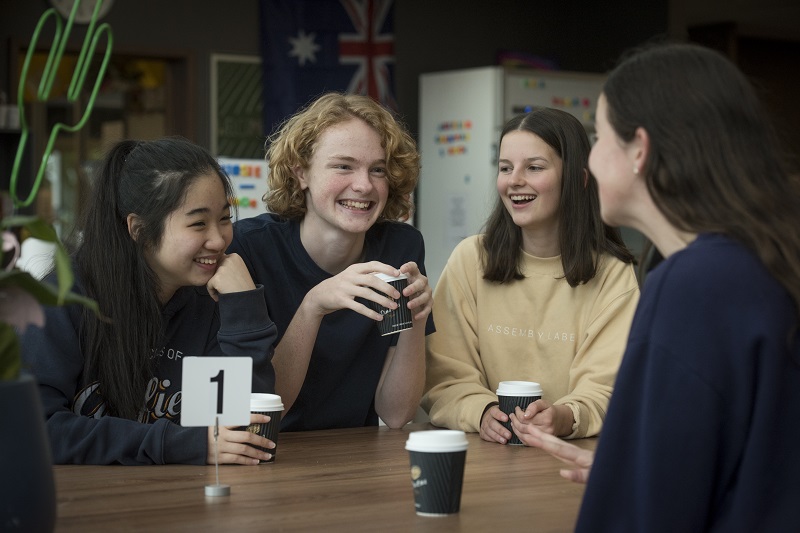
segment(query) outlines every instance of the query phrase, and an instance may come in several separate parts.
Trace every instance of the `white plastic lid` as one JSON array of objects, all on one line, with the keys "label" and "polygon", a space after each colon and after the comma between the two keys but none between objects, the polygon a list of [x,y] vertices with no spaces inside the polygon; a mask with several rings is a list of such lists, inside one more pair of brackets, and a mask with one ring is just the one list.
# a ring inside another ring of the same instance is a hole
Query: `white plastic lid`
[{"label": "white plastic lid", "polygon": [[438,453],[462,451],[467,449],[468,443],[465,432],[456,430],[430,430],[426,431],[418,431],[410,433],[405,447],[408,450],[421,452]]},{"label": "white plastic lid", "polygon": [[542,392],[542,388],[539,383],[526,381],[501,381],[498,386],[497,395],[508,396],[520,396],[524,397],[531,396],[541,396]]},{"label": "white plastic lid", "polygon": [[402,274],[399,276],[391,276],[381,273],[374,273],[375,276],[384,281],[389,282],[395,281],[403,279],[407,279],[408,276],[406,274]]},{"label": "white plastic lid", "polygon": [[264,393],[252,393],[251,395],[250,406],[251,412],[266,412],[283,411],[283,406],[282,401],[279,395]]}]

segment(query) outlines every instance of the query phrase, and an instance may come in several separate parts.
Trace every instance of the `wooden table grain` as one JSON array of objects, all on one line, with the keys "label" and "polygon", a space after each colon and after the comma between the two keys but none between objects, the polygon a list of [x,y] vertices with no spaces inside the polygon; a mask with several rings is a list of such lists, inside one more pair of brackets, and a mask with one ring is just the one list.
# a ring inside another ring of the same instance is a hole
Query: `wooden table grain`
[{"label": "wooden table grain", "polygon": [[[584,488],[562,479],[557,472],[564,465],[541,450],[519,446],[504,446],[482,441],[477,434],[469,434],[460,514],[443,517],[420,517],[415,514],[408,454],[404,447],[409,431],[434,429],[428,424],[411,424],[398,431],[380,427],[341,429],[280,434],[276,462],[255,467],[220,465],[220,483],[232,486],[228,497],[205,497],[204,486],[215,483],[215,467],[178,465],[136,467],[63,465],[54,467],[57,495],[57,532],[86,531],[472,531],[507,532],[511,531],[564,532],[573,530]],[[594,449],[595,439],[573,441],[581,447]]]}]

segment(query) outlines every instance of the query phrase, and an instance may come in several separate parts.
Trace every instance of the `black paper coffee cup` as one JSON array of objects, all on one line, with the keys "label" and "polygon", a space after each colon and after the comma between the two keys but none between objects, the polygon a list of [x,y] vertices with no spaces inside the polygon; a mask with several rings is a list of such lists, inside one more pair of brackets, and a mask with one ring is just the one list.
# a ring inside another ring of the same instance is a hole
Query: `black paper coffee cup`
[{"label": "black paper coffee cup", "polygon": [[[528,407],[528,405],[542,397],[542,389],[539,383],[524,381],[504,381],[499,383],[497,391],[500,410],[507,415],[514,413],[517,406],[524,410]],[[524,445],[515,434],[510,421],[502,424],[511,432],[512,436],[508,443],[512,445]]]},{"label": "black paper coffee cup", "polygon": [[260,393],[251,393],[251,413],[262,414],[270,416],[270,421],[265,424],[258,423],[249,425],[240,429],[255,433],[270,440],[275,443],[276,447],[271,449],[256,446],[255,447],[272,455],[270,460],[261,460],[260,463],[271,463],[275,461],[277,450],[281,416],[283,409],[283,405],[280,396],[274,394]]},{"label": "black paper coffee cup", "polygon": [[383,315],[383,320],[376,322],[378,328],[382,336],[388,335],[400,332],[413,327],[411,312],[408,308],[408,298],[403,295],[403,290],[407,287],[408,283],[407,277],[404,273],[396,277],[390,276],[380,273],[376,273],[375,276],[391,285],[400,292],[400,297],[396,301],[398,305],[396,309],[392,309],[384,307],[367,299],[367,303],[370,308]]},{"label": "black paper coffee cup", "polygon": [[467,440],[464,432],[448,430],[431,430],[410,433],[405,447],[409,452],[412,486],[414,493],[416,514],[423,516],[442,516],[459,513],[467,447]]}]

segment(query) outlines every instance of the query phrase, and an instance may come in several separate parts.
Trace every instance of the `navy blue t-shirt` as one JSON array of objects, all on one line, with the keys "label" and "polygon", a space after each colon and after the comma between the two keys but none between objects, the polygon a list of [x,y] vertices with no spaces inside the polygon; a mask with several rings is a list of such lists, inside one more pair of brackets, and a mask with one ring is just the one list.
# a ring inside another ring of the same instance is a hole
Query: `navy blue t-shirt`
[{"label": "navy blue t-shirt", "polygon": [[[290,431],[378,425],[378,418],[374,405],[374,398],[388,349],[397,342],[397,335],[381,336],[374,321],[349,309],[343,309],[324,316],[320,326],[303,385],[295,402],[281,422],[281,431]],[[313,261],[301,244],[299,221],[290,221],[273,214],[264,214],[241,220],[234,225],[234,238],[228,252],[240,254],[256,283],[264,285],[264,293],[271,316],[278,328],[280,341],[307,292],[321,282],[332,276]],[[397,222],[379,222],[366,233],[364,262],[376,260],[397,268],[413,260],[424,274],[424,243],[420,232],[408,224]],[[430,314],[426,326],[426,335],[434,331],[433,318]]]}]

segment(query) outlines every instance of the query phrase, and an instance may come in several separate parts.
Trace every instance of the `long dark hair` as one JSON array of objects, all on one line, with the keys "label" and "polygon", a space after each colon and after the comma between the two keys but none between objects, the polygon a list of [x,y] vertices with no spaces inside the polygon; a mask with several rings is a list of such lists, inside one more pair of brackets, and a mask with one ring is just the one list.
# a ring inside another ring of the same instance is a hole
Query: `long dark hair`
[{"label": "long dark hair", "polygon": [[[150,364],[152,352],[163,339],[158,279],[145,260],[144,251],[157,249],[164,234],[166,220],[182,203],[189,188],[198,177],[213,172],[219,176],[228,197],[232,197],[232,189],[227,176],[208,152],[184,139],[175,137],[143,142],[129,140],[118,143],[108,152],[96,175],[83,222],[80,227],[82,233],[75,257],[78,274],[88,296],[96,300],[105,319],[98,319],[92,312],[84,311],[81,336],[86,363],[84,370],[90,380],[98,380],[110,414],[135,419],[143,406],[146,386],[152,375]],[[129,234],[127,220],[129,213],[138,215],[140,224],[136,241]]]},{"label": "long dark hair", "polygon": [[650,141],[649,155],[643,169],[648,189],[657,206],[672,225],[684,231],[722,233],[734,238],[757,254],[767,269],[788,290],[800,311],[800,187],[797,176],[790,175],[774,130],[753,87],[733,63],[716,51],[691,44],[662,44],[643,47],[624,59],[609,76],[603,89],[608,105],[608,120],[622,141],[630,141],[639,127],[647,131]]},{"label": "long dark hair", "polygon": [[[585,130],[579,120],[567,112],[549,108],[539,107],[526,114],[515,117],[507,122],[500,136],[500,143],[506,134],[513,131],[527,131],[539,137],[553,149],[562,161],[561,198],[559,208],[559,245],[565,278],[572,287],[590,281],[596,274],[602,252],[608,253],[627,263],[632,263],[635,259],[623,242],[618,230],[603,223],[600,214],[597,185],[591,174],[587,180],[590,144]],[[484,279],[503,283],[524,278],[520,265],[522,253],[522,229],[516,225],[499,197],[486,223],[483,244]]]}]

